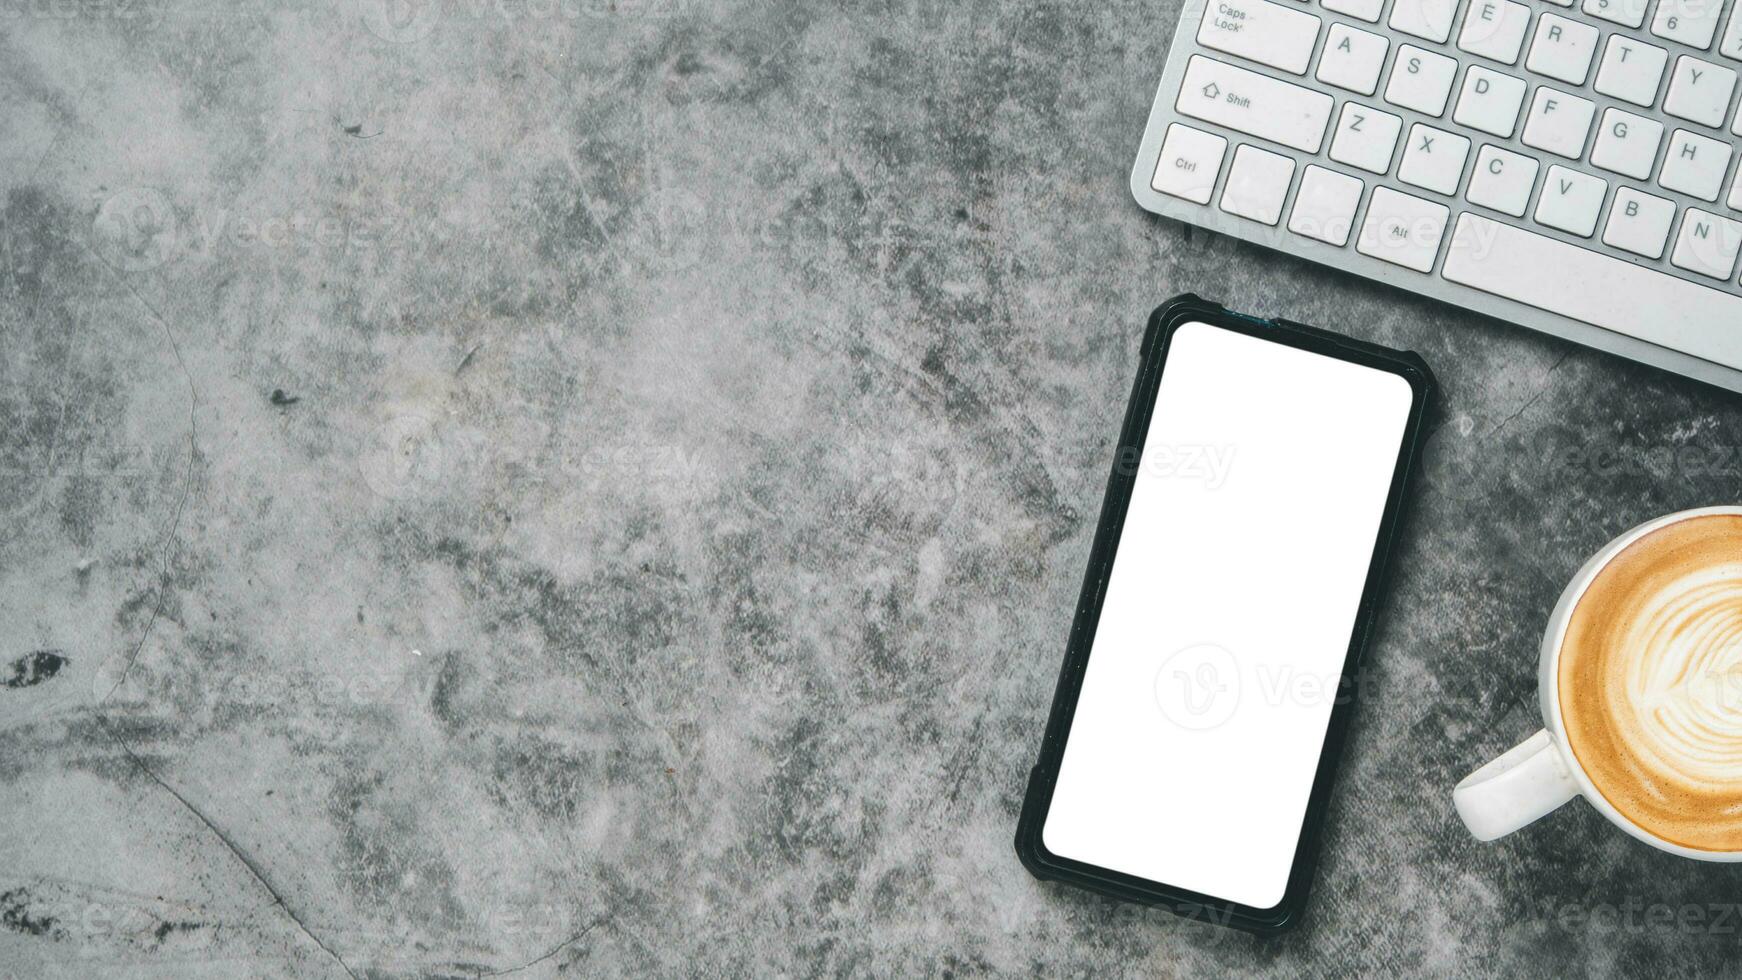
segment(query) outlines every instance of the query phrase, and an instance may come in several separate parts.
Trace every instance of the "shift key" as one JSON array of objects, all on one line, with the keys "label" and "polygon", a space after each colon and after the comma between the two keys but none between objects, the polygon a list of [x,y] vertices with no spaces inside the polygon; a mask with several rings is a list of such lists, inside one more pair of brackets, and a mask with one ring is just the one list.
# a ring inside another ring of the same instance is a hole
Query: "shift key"
[{"label": "shift key", "polygon": [[1319,152],[1334,102],[1331,96],[1201,56],[1191,57],[1175,108],[1182,114],[1310,153]]}]

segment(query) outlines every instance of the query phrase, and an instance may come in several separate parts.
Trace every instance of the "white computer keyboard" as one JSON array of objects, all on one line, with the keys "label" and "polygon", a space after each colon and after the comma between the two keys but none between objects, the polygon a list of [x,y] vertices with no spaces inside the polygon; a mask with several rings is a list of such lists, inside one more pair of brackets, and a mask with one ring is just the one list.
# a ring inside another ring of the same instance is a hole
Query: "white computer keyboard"
[{"label": "white computer keyboard", "polygon": [[1294,0],[1188,0],[1133,171],[1132,192],[1147,209],[1742,391],[1742,292],[1737,269],[1742,243],[1742,170],[1737,163],[1742,32],[1741,0]]}]

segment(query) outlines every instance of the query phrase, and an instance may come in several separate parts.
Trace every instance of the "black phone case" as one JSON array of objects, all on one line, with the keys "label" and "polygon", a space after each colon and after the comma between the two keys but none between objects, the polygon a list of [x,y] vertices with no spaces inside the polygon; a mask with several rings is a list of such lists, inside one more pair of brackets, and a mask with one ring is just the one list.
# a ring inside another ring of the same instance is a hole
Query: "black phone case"
[{"label": "black phone case", "polygon": [[[1014,844],[1022,864],[1038,879],[1068,883],[1118,899],[1167,908],[1175,913],[1262,934],[1275,933],[1295,926],[1305,906],[1317,858],[1325,810],[1356,696],[1357,673],[1387,580],[1388,560],[1408,487],[1420,459],[1424,417],[1436,390],[1432,373],[1421,357],[1296,323],[1249,318],[1188,294],[1171,299],[1152,313],[1142,342],[1139,368],[1122,427],[1090,557],[1038,761],[1030,775]],[[1173,332],[1186,322],[1202,322],[1400,375],[1412,386],[1413,402],[1342,670],[1342,675],[1283,899],[1273,908],[1256,908],[1053,855],[1044,846],[1041,837],[1138,468],[1134,465],[1143,449]]]}]

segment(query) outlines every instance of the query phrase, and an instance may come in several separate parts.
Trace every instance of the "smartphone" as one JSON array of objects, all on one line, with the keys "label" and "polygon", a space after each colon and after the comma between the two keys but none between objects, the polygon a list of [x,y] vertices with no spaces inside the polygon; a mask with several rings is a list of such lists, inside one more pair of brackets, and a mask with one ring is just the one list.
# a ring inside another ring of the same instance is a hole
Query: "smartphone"
[{"label": "smartphone", "polygon": [[1255,932],[1276,932],[1296,924],[1306,900],[1332,778],[1357,691],[1358,669],[1385,585],[1387,560],[1421,445],[1422,421],[1435,386],[1421,358],[1301,325],[1242,316],[1185,295],[1158,308],[1150,319],[1039,758],[1030,778],[1015,842],[1019,857],[1034,875]]}]

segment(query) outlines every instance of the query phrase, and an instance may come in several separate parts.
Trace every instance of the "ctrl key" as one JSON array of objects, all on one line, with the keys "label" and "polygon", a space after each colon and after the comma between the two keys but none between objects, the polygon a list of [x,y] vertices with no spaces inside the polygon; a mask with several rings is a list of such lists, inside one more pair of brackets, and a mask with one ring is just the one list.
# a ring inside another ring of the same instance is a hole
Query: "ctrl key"
[{"label": "ctrl key", "polygon": [[1177,123],[1169,126],[1151,185],[1157,191],[1201,204],[1209,204],[1228,142],[1222,137]]}]

